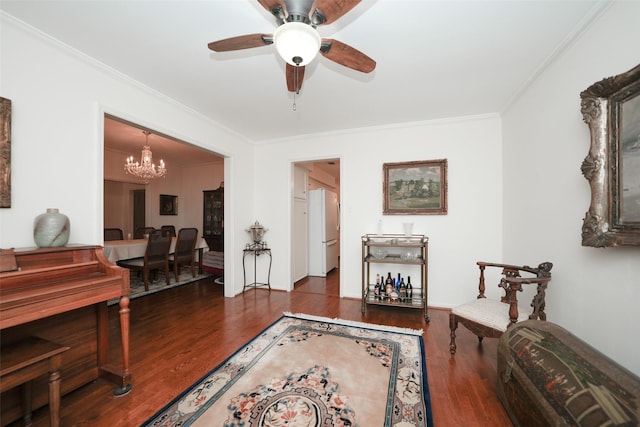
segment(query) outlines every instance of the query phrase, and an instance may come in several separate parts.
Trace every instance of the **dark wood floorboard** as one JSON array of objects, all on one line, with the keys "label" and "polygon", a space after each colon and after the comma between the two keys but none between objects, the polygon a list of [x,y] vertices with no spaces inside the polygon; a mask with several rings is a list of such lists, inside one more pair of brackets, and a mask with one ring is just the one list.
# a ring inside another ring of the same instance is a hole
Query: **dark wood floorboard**
[{"label": "dark wood floorboard", "polygon": [[[61,426],[138,426],[173,398],[231,355],[236,350],[286,312],[302,313],[411,328],[424,329],[427,372],[435,426],[511,426],[508,416],[495,396],[497,339],[486,339],[479,345],[477,338],[461,326],[458,330],[458,352],[455,357],[449,354],[448,310],[430,309],[430,324],[424,322],[421,310],[368,306],[365,315],[361,315],[361,300],[339,298],[338,271],[333,271],[328,278],[308,278],[297,283],[293,292],[271,291],[264,289],[252,289],[234,298],[224,298],[222,287],[210,279],[168,290],[131,301],[131,366],[133,389],[128,395],[116,398],[112,394],[113,384],[99,379],[63,397],[61,407]],[[48,409],[35,411],[33,426],[48,426]],[[117,306],[110,308],[112,343],[117,343]],[[111,350],[113,358],[119,358],[119,349],[115,344]]]}]

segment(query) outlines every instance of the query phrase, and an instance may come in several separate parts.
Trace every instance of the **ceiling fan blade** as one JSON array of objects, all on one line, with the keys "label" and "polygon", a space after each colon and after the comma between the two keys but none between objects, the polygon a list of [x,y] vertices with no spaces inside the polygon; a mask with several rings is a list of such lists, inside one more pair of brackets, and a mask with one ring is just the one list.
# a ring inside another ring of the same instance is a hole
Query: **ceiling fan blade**
[{"label": "ceiling fan blade", "polygon": [[287,63],[286,66],[286,75],[287,85],[288,91],[293,92],[299,93],[300,89],[301,89],[304,78],[305,66],[293,66]]},{"label": "ceiling fan blade", "polygon": [[277,20],[279,25],[283,24],[286,18],[287,12],[286,5],[284,0],[258,0],[259,3],[270,13],[275,16]]},{"label": "ceiling fan blade", "polygon": [[326,19],[322,22],[316,22],[317,25],[324,24],[330,24],[348,12],[362,0],[316,0],[311,9],[311,14],[310,18],[314,23],[314,13],[317,8],[321,14]]},{"label": "ceiling fan blade", "polygon": [[350,46],[337,40],[329,39],[322,39],[320,53],[327,58],[339,64],[364,73],[368,73],[374,70],[376,66],[376,62],[365,54]]},{"label": "ceiling fan blade", "polygon": [[238,36],[216,41],[209,43],[208,46],[212,51],[221,52],[239,50],[258,47],[271,44],[273,43],[273,39],[271,35],[265,34],[252,34],[248,35]]},{"label": "ceiling fan blade", "polygon": [[258,0],[258,1],[267,11],[271,13],[273,8],[278,7],[284,7],[284,2],[281,0]]}]

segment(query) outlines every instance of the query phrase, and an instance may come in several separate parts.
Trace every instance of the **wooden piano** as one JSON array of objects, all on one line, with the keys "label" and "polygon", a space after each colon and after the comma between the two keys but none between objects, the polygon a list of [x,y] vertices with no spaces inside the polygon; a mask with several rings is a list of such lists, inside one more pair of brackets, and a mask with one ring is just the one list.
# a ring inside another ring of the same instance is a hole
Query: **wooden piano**
[{"label": "wooden piano", "polygon": [[[122,395],[130,392],[129,351],[129,271],[112,264],[104,255],[102,246],[67,246],[65,247],[16,250],[14,255],[18,270],[0,272],[0,343],[3,347],[31,336],[40,337],[71,348],[64,355],[61,369],[62,383],[62,395],[100,377],[116,383],[115,395]],[[14,389],[2,394],[2,420],[16,419],[20,417],[20,395]],[[47,405],[47,385],[45,377],[40,384],[33,382],[33,408]],[[109,350],[110,336],[115,330],[121,349],[121,364],[110,364],[109,357],[115,359],[113,352]],[[116,323],[110,328],[108,300],[119,299],[119,337]]]}]

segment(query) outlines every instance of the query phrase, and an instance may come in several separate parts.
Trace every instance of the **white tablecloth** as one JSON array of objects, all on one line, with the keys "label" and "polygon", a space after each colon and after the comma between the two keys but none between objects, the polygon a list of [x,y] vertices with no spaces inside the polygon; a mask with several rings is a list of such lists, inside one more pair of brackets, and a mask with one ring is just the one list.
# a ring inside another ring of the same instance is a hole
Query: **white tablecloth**
[{"label": "white tablecloth", "polygon": [[[147,239],[135,239],[133,240],[118,240],[105,242],[104,247],[104,252],[107,258],[113,263],[115,263],[120,260],[144,257],[147,244]],[[199,238],[195,248],[199,250],[209,248],[206,242],[203,238]],[[177,238],[173,237],[170,249],[170,253],[174,252]]]}]

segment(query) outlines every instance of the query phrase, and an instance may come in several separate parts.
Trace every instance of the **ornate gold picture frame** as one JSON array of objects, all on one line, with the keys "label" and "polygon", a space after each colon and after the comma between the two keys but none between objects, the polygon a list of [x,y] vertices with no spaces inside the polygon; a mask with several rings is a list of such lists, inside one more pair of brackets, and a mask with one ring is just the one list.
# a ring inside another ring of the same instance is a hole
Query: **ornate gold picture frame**
[{"label": "ornate gold picture frame", "polygon": [[407,215],[447,214],[447,159],[418,161],[383,164],[383,215]]},{"label": "ornate gold picture frame", "polygon": [[622,245],[640,245],[640,64],[625,73],[604,79],[594,84],[581,93],[581,113],[590,130],[590,148],[581,168],[583,175],[589,182],[591,189],[591,203],[583,221],[582,234],[582,246],[607,247]]},{"label": "ornate gold picture frame", "polygon": [[11,208],[11,115],[12,107],[11,100],[6,98],[0,97],[0,208]]}]

